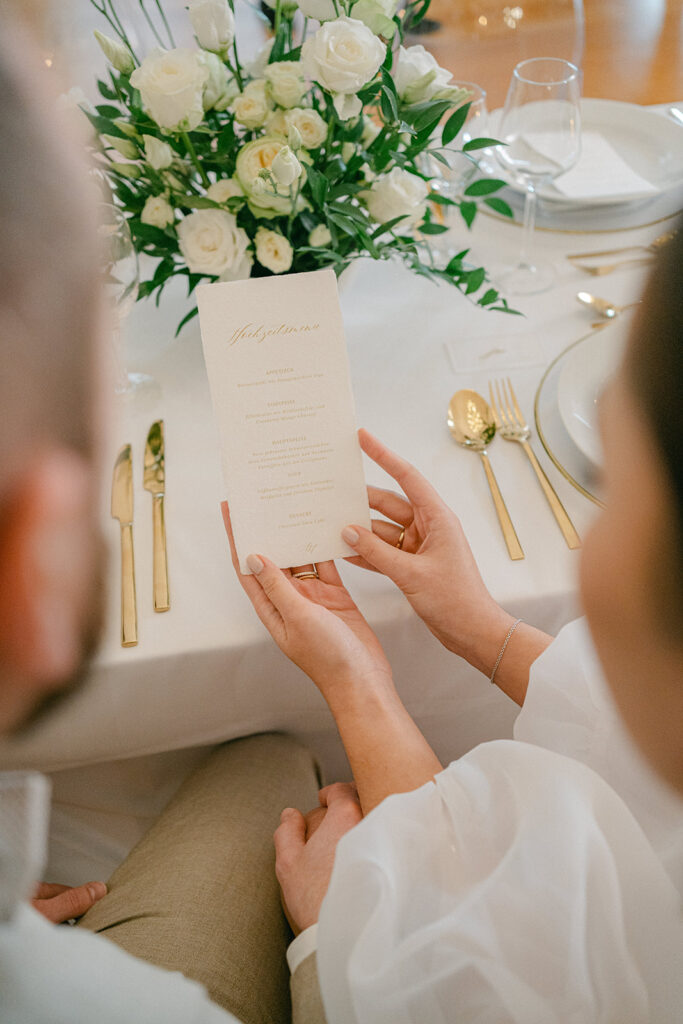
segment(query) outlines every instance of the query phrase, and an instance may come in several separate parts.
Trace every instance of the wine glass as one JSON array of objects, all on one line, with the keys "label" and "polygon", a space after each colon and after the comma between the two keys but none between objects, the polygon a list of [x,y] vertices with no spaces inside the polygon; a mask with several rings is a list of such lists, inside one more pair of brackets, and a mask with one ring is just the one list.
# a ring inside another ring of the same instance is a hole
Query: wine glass
[{"label": "wine glass", "polygon": [[[467,156],[461,152],[464,145],[475,137],[485,137],[487,120],[486,91],[476,83],[464,81],[451,81],[450,85],[468,92],[460,105],[469,104],[469,110],[464,124],[457,136],[449,145],[441,150],[441,155],[446,159],[448,166],[433,161],[436,169],[438,165],[436,180],[432,184],[433,189],[450,198],[459,198],[464,189],[476,173],[478,161]],[[453,113],[449,109],[448,116]]]},{"label": "wine glass", "polygon": [[139,284],[138,258],[126,219],[120,209],[110,203],[102,202],[99,206],[98,232],[105,293],[112,308],[112,344],[115,372],[115,393],[128,400],[141,391],[158,392],[158,384],[151,376],[141,373],[128,373],[126,366],[125,347],[122,335],[122,325],[136,301]]},{"label": "wine glass", "polygon": [[532,254],[538,186],[562,174],[575,164],[580,154],[580,72],[574,64],[558,58],[534,58],[520,63],[514,69],[496,138],[505,144],[496,148],[496,158],[512,180],[526,189],[522,246],[518,264],[497,276],[500,287],[510,294],[530,294],[545,290],[553,283],[555,274],[551,265],[541,268],[534,263]]}]

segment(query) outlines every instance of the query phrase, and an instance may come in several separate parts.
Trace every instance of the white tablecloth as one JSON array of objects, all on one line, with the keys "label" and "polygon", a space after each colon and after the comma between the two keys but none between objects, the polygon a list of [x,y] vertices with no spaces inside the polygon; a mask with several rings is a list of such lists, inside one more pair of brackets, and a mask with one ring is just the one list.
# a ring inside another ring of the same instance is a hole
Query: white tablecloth
[{"label": "white tablecloth", "polygon": [[[102,529],[109,544],[108,605],[104,637],[86,690],[34,733],[2,745],[0,763],[4,767],[30,766],[57,772],[52,875],[68,882],[101,874],[129,848],[208,744],[264,730],[283,730],[298,736],[315,751],[329,780],[349,773],[328,709],[312,683],[280,653],[256,618],[232,571],[219,508],[222,492],[217,443],[196,320],[174,341],[174,328],[189,304],[181,289],[170,286],[158,310],[149,302],[138,304],[127,325],[129,368],[150,371],[161,384],[161,398],[114,409],[103,458]],[[468,386],[485,393],[489,377],[509,372],[523,409],[532,422],[534,393],[545,365],[568,344],[585,333],[593,317],[575,299],[576,290],[586,287],[618,303],[637,299],[645,271],[627,267],[600,281],[588,278],[564,259],[566,252],[649,241],[668,224],[592,236],[538,232],[538,258],[557,262],[558,283],[551,291],[515,301],[526,319],[482,311],[454,289],[417,279],[399,265],[362,262],[341,291],[358,421],[416,464],[460,516],[489,589],[510,612],[552,633],[577,614],[576,582],[579,553],[568,550],[522,450],[496,439],[490,457],[527,556],[518,563],[508,558],[479,460],[455,445],[446,428],[446,407],[453,391]],[[403,701],[445,763],[484,740],[510,736],[517,707],[476,672],[441,648],[389,581],[346,565],[342,574],[388,652]],[[125,650],[120,647],[118,523],[109,517],[110,471],[116,451],[125,442],[133,443],[139,646]],[[166,424],[168,553],[172,607],[166,615],[153,613],[151,498],[142,488],[142,461],[147,428],[159,416]],[[474,257],[489,268],[515,259],[522,234],[517,226],[480,215],[471,234],[459,226],[453,229],[458,249],[471,243]],[[558,474],[536,439],[533,446],[581,535],[586,531],[597,509]],[[367,466],[368,482],[387,483],[375,466]],[[83,826],[77,840],[69,823],[77,818]]]}]

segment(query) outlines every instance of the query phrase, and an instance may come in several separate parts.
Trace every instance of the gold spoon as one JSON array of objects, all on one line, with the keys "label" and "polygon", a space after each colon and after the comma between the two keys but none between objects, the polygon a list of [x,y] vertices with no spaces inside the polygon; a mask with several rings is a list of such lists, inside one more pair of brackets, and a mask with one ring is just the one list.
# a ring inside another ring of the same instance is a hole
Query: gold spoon
[{"label": "gold spoon", "polygon": [[458,444],[479,453],[484,467],[493,500],[510,558],[515,561],[525,557],[489,461],[486,449],[494,438],[496,431],[495,420],[489,407],[484,398],[472,390],[460,390],[453,395],[449,403],[447,421],[450,432]]},{"label": "gold spoon", "polygon": [[607,319],[612,319],[622,312],[640,304],[640,300],[626,305],[619,306],[603,298],[598,297],[584,291],[579,291],[576,296],[579,302],[590,307],[601,316]]}]

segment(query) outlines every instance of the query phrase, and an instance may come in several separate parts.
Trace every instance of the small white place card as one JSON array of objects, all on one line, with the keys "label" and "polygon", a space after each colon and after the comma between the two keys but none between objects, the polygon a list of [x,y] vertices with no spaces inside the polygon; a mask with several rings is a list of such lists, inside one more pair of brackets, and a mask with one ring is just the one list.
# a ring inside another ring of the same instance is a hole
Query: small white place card
[{"label": "small white place card", "polygon": [[623,197],[628,196],[633,198],[657,194],[658,188],[636,172],[601,134],[593,131],[583,131],[581,154],[575,166],[555,179],[554,184],[557,190],[567,197],[575,199],[592,198],[603,196]]},{"label": "small white place card", "polygon": [[370,517],[351,388],[346,347],[334,271],[323,271],[200,286],[197,290],[202,340],[213,405],[221,440],[223,474],[241,571],[247,573],[246,557],[251,553],[263,553],[283,568],[354,554],[340,538],[342,528],[352,522],[370,528]]}]

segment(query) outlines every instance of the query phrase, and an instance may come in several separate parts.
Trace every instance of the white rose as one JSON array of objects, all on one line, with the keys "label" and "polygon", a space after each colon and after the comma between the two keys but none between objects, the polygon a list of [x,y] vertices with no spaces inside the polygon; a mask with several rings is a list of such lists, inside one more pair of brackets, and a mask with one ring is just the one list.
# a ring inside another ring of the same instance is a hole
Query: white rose
[{"label": "white rose", "polygon": [[319,224],[310,232],[308,241],[310,246],[315,247],[326,247],[332,242],[332,236],[328,227],[324,224]]},{"label": "white rose", "polygon": [[277,183],[285,187],[291,187],[292,184],[299,179],[302,173],[302,167],[296,156],[292,151],[289,146],[284,146],[275,157],[271,165],[271,172]]},{"label": "white rose", "polygon": [[450,72],[439,65],[433,56],[421,45],[415,45],[408,48],[400,47],[395,74],[395,84],[400,98],[409,104],[423,102],[433,98],[444,90],[447,96],[452,76]]},{"label": "white rose", "polygon": [[131,76],[131,84],[140,91],[144,108],[160,127],[170,131],[192,130],[198,126],[204,117],[203,91],[210,75],[200,51],[180,48],[167,51],[155,48]]},{"label": "white rose", "polygon": [[270,115],[266,123],[266,130],[269,135],[276,135],[286,139],[289,131],[288,116],[291,112],[287,110],[279,109]]},{"label": "white rose", "polygon": [[355,94],[376,75],[385,57],[385,48],[375,34],[361,22],[345,16],[321,25],[316,33],[305,42],[302,48],[302,61],[307,74],[333,95],[335,108],[340,119],[347,120],[361,112],[363,106]]},{"label": "white rose", "polygon": [[226,0],[189,0],[188,13],[199,45],[203,48],[218,54],[225,55],[233,42],[235,34],[235,21],[233,13]]},{"label": "white rose", "polygon": [[105,35],[97,30],[95,30],[94,35],[104,54],[114,68],[123,74],[130,74],[133,70],[135,66],[132,55],[127,47],[121,42]]},{"label": "white rose", "polygon": [[164,196],[150,196],[146,201],[140,217],[142,223],[154,226],[162,229],[174,222],[174,210]]},{"label": "white rose", "polygon": [[369,191],[362,194],[371,216],[380,224],[401,216],[407,217],[401,226],[410,227],[423,218],[426,211],[426,201],[429,191],[427,183],[420,178],[398,167],[394,167],[390,172],[377,178]]},{"label": "white rose", "polygon": [[152,136],[143,134],[145,156],[147,161],[152,168],[156,170],[162,170],[167,168],[172,164],[174,156],[174,152],[169,144]]},{"label": "white rose", "polygon": [[207,191],[207,196],[215,202],[220,203],[224,203],[231,198],[238,197],[244,197],[244,192],[237,180],[233,178],[225,178],[217,181],[210,186]]},{"label": "white rose", "polygon": [[302,100],[306,93],[307,89],[301,62],[297,61],[283,61],[272,63],[266,66],[264,74],[271,96],[277,105],[287,108],[296,107]]},{"label": "white rose", "polygon": [[339,13],[335,5],[334,0],[298,0],[298,4],[299,8],[305,17],[314,19],[321,22],[337,18]]},{"label": "white rose", "polygon": [[248,250],[249,239],[245,231],[238,226],[234,215],[226,211],[214,209],[197,210],[183,218],[177,228],[180,249],[188,269],[192,272],[218,276],[222,280],[239,280],[249,277],[253,260]]},{"label": "white rose", "polygon": [[353,6],[351,12],[352,17],[361,21],[376,34],[388,38],[392,38],[396,30],[396,25],[393,20],[398,4],[397,0],[358,0]]},{"label": "white rose", "polygon": [[328,127],[321,115],[314,109],[297,107],[285,112],[284,118],[287,126],[291,126],[298,131],[302,141],[302,145],[307,149],[316,149],[324,143],[327,137]]},{"label": "white rose", "polygon": [[249,129],[254,129],[264,125],[272,109],[272,103],[267,93],[265,80],[257,80],[249,83],[244,90],[232,102],[231,109],[238,123]]},{"label": "white rose", "polygon": [[293,260],[293,250],[289,240],[280,233],[259,226],[255,236],[256,258],[262,265],[276,274],[287,272],[291,268]]},{"label": "white rose", "polygon": [[220,58],[212,52],[205,52],[201,56],[209,74],[203,93],[203,106],[205,110],[214,109],[220,111],[225,110],[230,103],[234,100],[239,91],[234,78]]},{"label": "white rose", "polygon": [[[292,199],[289,188],[275,195],[271,186],[266,184],[261,175],[262,171],[271,169],[275,158],[286,145],[282,139],[275,136],[267,135],[243,146],[237,155],[235,172],[235,176],[244,190],[251,210],[255,216],[271,218],[277,216],[290,214],[292,210]],[[303,200],[299,197],[298,209],[302,206]]]}]

